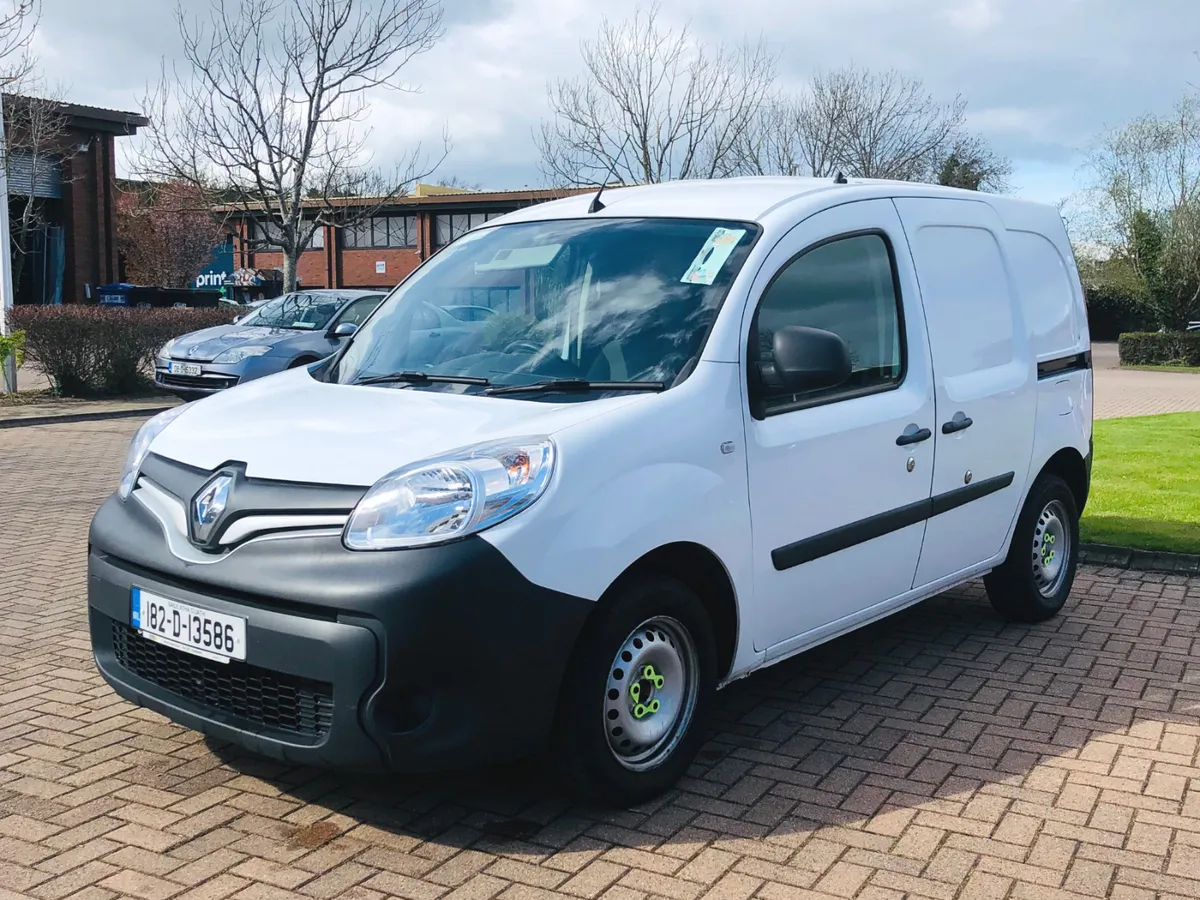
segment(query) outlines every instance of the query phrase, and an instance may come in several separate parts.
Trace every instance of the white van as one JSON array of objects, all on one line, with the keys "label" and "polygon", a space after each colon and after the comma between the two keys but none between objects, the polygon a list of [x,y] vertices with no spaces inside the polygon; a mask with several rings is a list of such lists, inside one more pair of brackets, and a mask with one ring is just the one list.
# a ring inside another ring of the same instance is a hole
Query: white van
[{"label": "white van", "polygon": [[[121,695],[191,728],[295,763],[420,772],[495,761],[549,749],[579,795],[613,803],[637,801],[671,786],[694,758],[718,687],[981,575],[1000,615],[1033,622],[1058,613],[1072,585],[1090,480],[1092,380],[1084,302],[1068,239],[1056,210],[1016,200],[914,184],[772,178],[673,183],[578,196],[519,211],[462,236],[408,277],[332,358],[178,408],[149,421],[133,439],[118,491],[97,513],[90,533],[89,600],[92,644],[99,669]],[[486,305],[494,314],[451,342],[420,326],[427,306]]]}]

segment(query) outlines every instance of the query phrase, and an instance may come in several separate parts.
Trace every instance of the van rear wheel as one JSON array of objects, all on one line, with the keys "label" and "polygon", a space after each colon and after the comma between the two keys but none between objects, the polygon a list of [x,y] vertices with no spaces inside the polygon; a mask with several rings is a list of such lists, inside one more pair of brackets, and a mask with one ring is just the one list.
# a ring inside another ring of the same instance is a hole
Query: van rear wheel
[{"label": "van rear wheel", "polygon": [[618,806],[637,805],[669,789],[686,771],[701,745],[716,683],[716,649],[711,623],[700,599],[682,583],[666,577],[646,577],[624,585],[596,611],[577,647],[561,695],[553,750],[562,776],[571,792],[585,801]]},{"label": "van rear wheel", "polygon": [[1051,618],[1062,609],[1071,590],[1077,566],[1079,542],[1079,515],[1074,496],[1066,482],[1054,474],[1043,474],[1034,485],[1020,514],[1007,559],[1001,566],[985,577],[985,587],[993,607],[1007,618],[1024,622],[1039,622]]}]

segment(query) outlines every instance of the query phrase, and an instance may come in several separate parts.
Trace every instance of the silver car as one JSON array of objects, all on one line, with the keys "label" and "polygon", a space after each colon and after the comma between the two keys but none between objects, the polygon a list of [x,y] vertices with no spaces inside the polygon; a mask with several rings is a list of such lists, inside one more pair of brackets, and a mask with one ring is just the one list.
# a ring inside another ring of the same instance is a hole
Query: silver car
[{"label": "silver car", "polygon": [[155,365],[155,381],[158,386],[189,401],[269,374],[313,363],[331,354],[378,306],[387,294],[380,292],[333,290],[310,290],[286,294],[264,303],[230,324],[203,329],[169,341],[158,353]]}]

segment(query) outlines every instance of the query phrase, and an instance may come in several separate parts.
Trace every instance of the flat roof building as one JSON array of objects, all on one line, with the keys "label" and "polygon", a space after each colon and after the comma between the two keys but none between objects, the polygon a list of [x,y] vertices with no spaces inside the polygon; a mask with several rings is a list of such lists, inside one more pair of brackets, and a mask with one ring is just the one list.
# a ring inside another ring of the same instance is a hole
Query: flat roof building
[{"label": "flat roof building", "polygon": [[[392,288],[438,249],[471,228],[515,210],[582,192],[577,189],[548,190],[472,191],[418,183],[411,194],[388,200],[372,215],[348,227],[325,226],[318,229],[311,244],[298,260],[297,273],[301,286],[312,288]],[[283,256],[278,250],[264,246],[269,236],[269,225],[251,214],[235,213],[232,222],[235,236],[230,244],[232,266],[265,272],[283,267]],[[335,202],[346,207],[380,205],[377,199],[346,198]]]}]

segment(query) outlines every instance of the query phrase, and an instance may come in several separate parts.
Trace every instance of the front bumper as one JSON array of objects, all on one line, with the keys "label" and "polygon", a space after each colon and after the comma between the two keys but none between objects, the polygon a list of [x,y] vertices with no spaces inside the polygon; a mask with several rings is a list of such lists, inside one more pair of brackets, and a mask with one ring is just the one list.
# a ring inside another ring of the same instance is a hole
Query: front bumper
[{"label": "front bumper", "polygon": [[[493,546],[478,537],[439,547],[390,552],[357,553],[346,550],[336,534],[253,541],[209,564],[187,563],[169,553],[159,522],[136,502],[110,498],[94,518],[90,538],[88,592],[92,645],[98,670],[120,695],[192,729],[295,764],[421,772],[501,761],[537,752],[551,733],[561,679],[593,602],[540,588],[522,577]],[[247,662],[214,663],[149,642],[130,627],[130,593],[134,586],[190,604],[247,618]]]},{"label": "front bumper", "polygon": [[168,371],[167,360],[155,359],[155,383],[159,388],[178,394],[197,398],[221,392],[242,383],[283,370],[287,361],[265,355],[258,357],[249,357],[239,362],[230,364],[220,364],[183,359],[174,361],[199,365],[202,373],[193,376],[173,375]]}]

